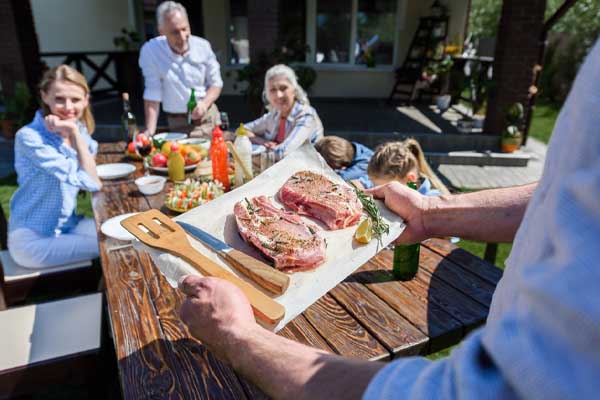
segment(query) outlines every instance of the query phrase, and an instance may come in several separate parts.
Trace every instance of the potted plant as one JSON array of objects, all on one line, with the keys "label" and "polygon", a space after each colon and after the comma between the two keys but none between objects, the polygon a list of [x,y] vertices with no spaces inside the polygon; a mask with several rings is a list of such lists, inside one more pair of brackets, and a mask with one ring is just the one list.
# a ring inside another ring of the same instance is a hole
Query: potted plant
[{"label": "potted plant", "polygon": [[521,127],[523,122],[524,110],[523,105],[518,102],[511,105],[507,111],[506,119],[507,125],[502,133],[501,144],[501,148],[503,152],[510,153],[520,148],[523,138]]},{"label": "potted plant", "polygon": [[0,115],[1,130],[7,139],[13,139],[16,127],[20,127],[28,123],[31,118],[32,97],[28,87],[24,82],[20,81],[15,83],[14,95],[9,97],[5,95],[3,99],[4,108]]},{"label": "potted plant", "polygon": [[453,62],[451,55],[447,55],[437,61],[431,62],[424,70],[422,76],[422,80],[426,82],[429,86],[436,85],[439,89],[439,94],[435,100],[440,113],[444,113],[450,106],[452,97],[449,93],[450,83],[450,74],[452,70]]},{"label": "potted plant", "polygon": [[11,140],[14,136],[14,129],[15,121],[14,117],[15,111],[12,99],[7,99],[3,98],[2,102],[4,105],[0,114],[0,128],[5,138]]}]

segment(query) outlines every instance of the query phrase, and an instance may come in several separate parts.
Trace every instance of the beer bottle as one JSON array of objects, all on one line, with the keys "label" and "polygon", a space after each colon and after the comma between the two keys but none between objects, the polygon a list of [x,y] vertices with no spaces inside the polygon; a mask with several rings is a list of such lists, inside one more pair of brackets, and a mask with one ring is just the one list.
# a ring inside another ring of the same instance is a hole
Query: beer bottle
[{"label": "beer bottle", "polygon": [[[394,278],[403,281],[411,280],[417,273],[419,265],[420,243],[408,245],[396,245],[394,249],[393,266],[393,274]],[[417,190],[417,186],[415,182],[408,182],[407,185],[411,188]]]},{"label": "beer bottle", "polygon": [[195,89],[193,88],[192,87],[191,92],[189,99],[187,103],[187,124],[191,126],[193,122],[192,117],[193,112],[195,108],[197,105],[195,94]]},{"label": "beer bottle", "polygon": [[123,113],[121,118],[121,122],[123,139],[126,143],[132,141],[137,131],[137,124],[136,119],[134,115],[131,111],[129,100],[129,94],[125,92],[122,93],[123,107]]}]

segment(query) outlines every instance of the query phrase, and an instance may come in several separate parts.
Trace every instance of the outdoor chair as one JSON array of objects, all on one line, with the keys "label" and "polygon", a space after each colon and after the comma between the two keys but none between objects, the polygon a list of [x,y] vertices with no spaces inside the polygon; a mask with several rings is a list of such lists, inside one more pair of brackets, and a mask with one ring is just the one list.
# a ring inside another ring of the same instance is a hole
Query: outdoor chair
[{"label": "outdoor chair", "polygon": [[96,290],[98,286],[99,272],[93,265],[91,260],[48,268],[38,270],[22,267],[13,260],[9,253],[7,245],[7,222],[4,213],[0,205],[0,283],[3,287],[4,295],[0,302],[4,301],[7,306],[18,304],[33,295],[49,295],[76,290],[84,292]]},{"label": "outdoor chair", "polygon": [[[50,385],[62,383],[84,383],[91,397],[100,396],[101,392],[100,382],[102,293],[94,293],[87,295],[45,303],[23,306],[0,311],[0,399],[11,398],[41,392]],[[0,293],[3,286],[0,282]]]}]

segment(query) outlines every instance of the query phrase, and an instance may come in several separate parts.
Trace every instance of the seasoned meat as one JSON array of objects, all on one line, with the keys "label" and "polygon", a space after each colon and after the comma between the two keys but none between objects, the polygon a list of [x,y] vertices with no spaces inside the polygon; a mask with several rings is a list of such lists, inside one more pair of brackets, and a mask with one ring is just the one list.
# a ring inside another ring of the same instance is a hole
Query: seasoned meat
[{"label": "seasoned meat", "polygon": [[320,220],[331,230],[341,229],[357,224],[362,215],[362,206],[354,191],[345,185],[335,183],[323,175],[310,171],[300,171],[291,176],[281,188],[278,194],[280,201],[288,207],[302,214],[308,215]]},{"label": "seasoned meat", "polygon": [[245,199],[237,203],[234,208],[234,213],[239,231],[244,240],[257,248],[265,255],[273,260],[275,268],[290,271],[294,271],[312,269],[323,263],[326,257],[326,244],[324,238],[319,235],[317,227],[304,221],[295,213],[287,212],[273,205],[269,198],[265,196],[260,196],[249,199]]}]

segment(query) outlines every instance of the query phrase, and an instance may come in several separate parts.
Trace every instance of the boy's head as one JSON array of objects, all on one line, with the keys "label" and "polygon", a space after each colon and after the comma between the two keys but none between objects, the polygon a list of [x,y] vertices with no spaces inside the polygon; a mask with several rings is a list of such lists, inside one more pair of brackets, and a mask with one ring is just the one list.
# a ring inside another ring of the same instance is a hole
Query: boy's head
[{"label": "boy's head", "polygon": [[413,139],[408,139],[404,141],[394,142],[388,142],[380,145],[376,148],[368,166],[368,176],[375,186],[393,181],[398,181],[402,183],[413,182],[417,181],[421,173],[420,166],[423,155],[421,148],[417,141]]},{"label": "boy's head", "polygon": [[326,136],[316,142],[315,146],[316,150],[320,153],[330,167],[334,169],[344,169],[351,165],[354,159],[355,151],[354,147],[350,141],[337,136]]}]

